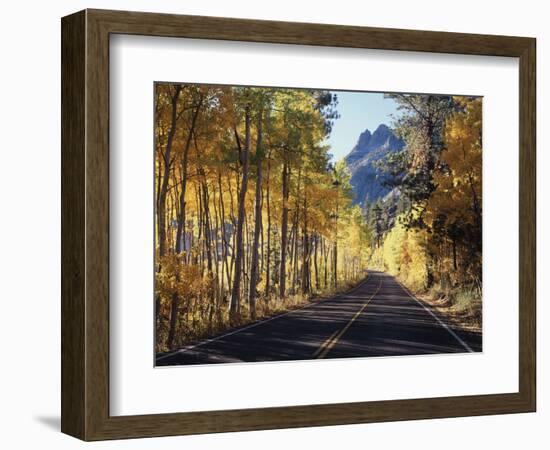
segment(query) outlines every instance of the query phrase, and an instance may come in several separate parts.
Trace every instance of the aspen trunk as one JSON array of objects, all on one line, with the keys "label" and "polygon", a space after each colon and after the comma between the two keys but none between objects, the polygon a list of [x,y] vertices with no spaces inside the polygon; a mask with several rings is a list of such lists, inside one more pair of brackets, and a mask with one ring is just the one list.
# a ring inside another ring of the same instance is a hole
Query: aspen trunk
[{"label": "aspen trunk", "polygon": [[270,198],[270,160],[268,154],[267,171],[266,187],[267,219],[267,244],[266,267],[266,274],[265,297],[267,303],[269,301],[270,289],[271,275],[270,270],[271,248],[271,221]]},{"label": "aspen trunk", "polygon": [[[164,171],[159,196],[157,208],[158,222],[158,233],[159,257],[165,256],[167,248],[166,235],[166,202],[170,172],[172,148],[177,125],[177,106],[182,87],[181,85],[176,85],[174,94],[171,99],[171,123],[164,154]],[[170,319],[170,323],[169,332],[167,340],[167,347],[171,348],[175,332],[176,322],[176,315],[173,310],[174,302],[172,298],[172,309]],[[160,297],[157,296],[156,303],[155,301],[157,322],[160,320]]]},{"label": "aspen trunk", "polygon": [[180,211],[176,235],[176,253],[181,253],[182,249],[182,234],[184,238],[186,216],[185,212],[186,208],[185,199],[186,194],[187,182],[188,159],[190,146],[195,129],[197,120],[203,101],[203,97],[201,94],[199,102],[194,111],[191,124],[185,143],[182,155],[181,166],[182,185],[180,194],[179,203]]},{"label": "aspen trunk", "polygon": [[[181,162],[182,180],[182,184],[179,199],[179,210],[175,242],[175,250],[176,254],[180,254],[183,249],[183,241],[182,236],[184,232],[186,219],[185,208],[185,199],[187,183],[187,171],[189,150],[197,119],[202,103],[202,95],[193,115],[191,126],[186,139]],[[171,303],[171,310],[170,327],[167,342],[168,348],[172,348],[176,330],[178,311],[180,300],[178,294],[173,293]],[[179,271],[176,274],[176,281],[179,282],[180,278]]]},{"label": "aspen trunk", "polygon": [[287,245],[288,221],[288,216],[289,180],[289,172],[288,163],[285,158],[283,163],[282,178],[282,189],[283,203],[281,225],[281,249],[279,281],[279,294],[280,298],[284,298],[286,294],[286,267]]},{"label": "aspen trunk", "polygon": [[258,280],[258,253],[260,233],[262,221],[262,209],[261,211],[262,190],[262,113],[260,112],[258,121],[257,130],[256,157],[257,161],[255,203],[254,241],[252,247],[252,255],[250,277],[249,300],[249,306],[250,314],[252,319],[256,319],[256,291]]},{"label": "aspen trunk", "polygon": [[243,168],[242,174],[241,187],[239,192],[238,213],[236,239],[235,273],[233,283],[230,307],[230,320],[233,324],[237,318],[239,306],[242,273],[243,267],[243,256],[244,251],[243,242],[243,229],[245,217],[245,203],[248,184],[249,157],[250,139],[250,104],[245,107],[245,143],[241,155],[241,160]]},{"label": "aspen trunk", "polygon": [[164,170],[159,199],[159,203],[157,206],[158,221],[159,253],[162,258],[166,253],[166,199],[168,190],[168,186],[170,174],[171,159],[171,155],[177,123],[177,104],[182,89],[181,85],[177,85],[171,100],[171,123],[164,154]]}]

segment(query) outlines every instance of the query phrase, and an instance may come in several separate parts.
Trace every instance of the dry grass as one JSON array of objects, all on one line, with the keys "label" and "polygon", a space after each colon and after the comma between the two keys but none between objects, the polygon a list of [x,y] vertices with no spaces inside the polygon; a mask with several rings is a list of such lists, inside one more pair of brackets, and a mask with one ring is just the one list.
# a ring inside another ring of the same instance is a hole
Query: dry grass
[{"label": "dry grass", "polygon": [[475,288],[466,286],[468,287],[456,287],[448,289],[444,291],[435,287],[430,289],[415,293],[416,296],[431,306],[443,317],[448,320],[450,324],[460,329],[480,333],[482,330],[482,306],[481,297]]}]

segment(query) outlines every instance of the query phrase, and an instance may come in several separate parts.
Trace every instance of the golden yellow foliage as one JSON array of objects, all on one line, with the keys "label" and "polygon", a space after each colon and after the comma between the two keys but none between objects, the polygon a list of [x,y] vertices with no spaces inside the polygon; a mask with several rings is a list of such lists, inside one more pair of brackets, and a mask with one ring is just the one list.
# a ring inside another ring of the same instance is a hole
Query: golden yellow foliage
[{"label": "golden yellow foliage", "polygon": [[442,153],[441,158],[443,169],[434,176],[434,182],[437,187],[430,198],[426,210],[426,219],[430,223],[437,219],[438,215],[445,214],[447,223],[452,223],[460,220],[474,225],[481,213],[482,172],[481,111],[481,99],[466,100],[462,98],[456,98],[464,108],[464,112],[455,113],[447,122],[445,128],[445,149]]},{"label": "golden yellow foliage", "polygon": [[181,298],[186,299],[199,296],[207,292],[209,285],[209,280],[202,277],[200,266],[194,265],[187,265],[182,262],[184,256],[171,253],[159,258],[158,260],[161,270],[156,274],[155,294],[168,299],[172,294],[177,293]]},{"label": "golden yellow foliage", "polygon": [[371,262],[376,268],[386,271],[397,276],[413,290],[419,290],[426,287],[427,279],[427,266],[426,245],[427,235],[425,231],[415,230],[411,229],[407,230],[398,220],[396,224],[386,235],[381,246],[374,252]]}]

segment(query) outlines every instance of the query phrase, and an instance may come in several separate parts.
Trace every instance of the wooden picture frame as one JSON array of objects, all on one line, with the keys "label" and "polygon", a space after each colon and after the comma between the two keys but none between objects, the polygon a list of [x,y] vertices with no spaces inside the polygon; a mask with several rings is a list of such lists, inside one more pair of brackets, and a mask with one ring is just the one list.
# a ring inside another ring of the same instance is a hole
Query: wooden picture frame
[{"label": "wooden picture frame", "polygon": [[[86,440],[114,439],[390,421],[525,412],[535,411],[536,403],[536,257],[536,138],[535,109],[536,41],[532,38],[281,22],[99,10],[87,10],[62,18],[62,366],[62,432]],[[109,38],[110,34],[124,34],[357,48],[512,57],[519,58],[520,101],[519,160],[520,174],[519,205],[519,391],[515,393],[298,406],[132,416],[109,416]]]}]

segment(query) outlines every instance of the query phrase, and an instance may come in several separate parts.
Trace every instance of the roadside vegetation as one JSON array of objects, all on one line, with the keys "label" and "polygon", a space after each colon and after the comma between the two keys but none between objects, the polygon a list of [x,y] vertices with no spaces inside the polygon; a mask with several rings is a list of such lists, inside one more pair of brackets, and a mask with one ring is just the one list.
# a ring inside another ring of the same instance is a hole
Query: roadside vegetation
[{"label": "roadside vegetation", "polygon": [[155,264],[156,352],[164,352],[348,289],[366,276],[365,267],[387,271],[456,324],[472,330],[481,330],[482,240],[482,173],[481,98],[428,95],[388,94],[398,105],[400,114],[394,120],[393,131],[405,144],[378,162],[391,193],[362,208],[355,204],[346,162],[331,163],[331,150],[325,143],[338,116],[337,95],[328,91],[158,83],[155,87]]},{"label": "roadside vegetation", "polygon": [[414,293],[432,305],[458,326],[481,332],[482,316],[481,299],[482,289],[482,156],[481,98],[392,94],[404,114],[394,123],[396,134],[405,141],[404,149],[391,155],[382,165],[388,176],[386,183],[392,187],[394,195],[366,207],[371,236],[370,265],[393,274]]},{"label": "roadside vegetation", "polygon": [[159,83],[155,87],[156,275],[155,281],[156,351],[165,351],[179,347],[191,341],[301,305],[313,298],[345,289],[364,277],[370,246],[366,221],[359,207],[353,205],[349,176],[343,163],[330,164],[330,148],[323,144],[337,116],[337,98],[329,92],[316,90],[278,89]]}]

